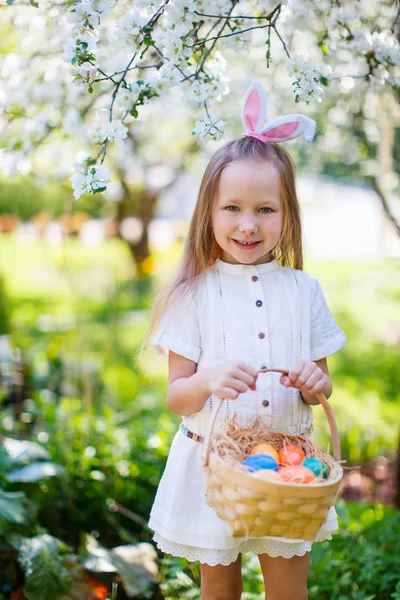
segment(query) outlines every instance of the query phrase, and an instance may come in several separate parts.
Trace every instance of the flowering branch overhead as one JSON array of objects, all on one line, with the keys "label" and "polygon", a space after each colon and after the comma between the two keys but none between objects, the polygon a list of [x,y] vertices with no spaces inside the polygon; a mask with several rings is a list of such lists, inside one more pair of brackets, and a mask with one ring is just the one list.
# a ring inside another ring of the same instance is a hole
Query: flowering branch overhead
[{"label": "flowering branch overhead", "polygon": [[[308,105],[321,101],[326,87],[345,78],[353,78],[354,85],[390,88],[400,96],[400,49],[396,37],[399,14],[397,2],[383,3],[378,15],[370,7],[368,0],[339,0],[332,6],[331,0],[288,0],[284,2],[245,0],[137,0],[133,3],[123,0],[73,0],[58,4],[43,0],[36,9],[24,0],[10,0],[6,18],[9,28],[23,33],[25,42],[2,59],[3,96],[0,92],[0,122],[5,132],[7,154],[19,157],[27,155],[38,142],[55,131],[72,136],[73,123],[85,132],[87,144],[98,144],[101,148],[96,158],[84,158],[72,178],[75,198],[85,191],[98,192],[106,188],[109,174],[103,166],[110,143],[122,143],[135,119],[140,118],[141,106],[167,94],[173,86],[181,89],[186,103],[199,114],[192,134],[204,140],[223,137],[225,122],[216,115],[215,104],[229,91],[224,52],[230,49],[246,51],[252,42],[266,45],[266,67],[282,53],[286,64],[286,72],[291,79],[294,102],[304,102]],[[301,55],[295,42],[303,34],[308,36],[309,56]],[[83,122],[81,116],[86,94],[91,94],[94,101]],[[98,107],[103,107],[105,98],[109,98],[106,117],[93,118]],[[278,42],[272,53],[273,38]],[[261,40],[264,28],[267,36]],[[38,61],[45,58],[45,66]]]}]

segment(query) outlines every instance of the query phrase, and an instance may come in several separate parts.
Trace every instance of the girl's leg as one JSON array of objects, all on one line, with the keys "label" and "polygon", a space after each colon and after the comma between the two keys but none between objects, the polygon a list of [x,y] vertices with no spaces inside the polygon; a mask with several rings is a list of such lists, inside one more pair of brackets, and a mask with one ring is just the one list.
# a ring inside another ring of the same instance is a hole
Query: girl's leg
[{"label": "girl's leg", "polygon": [[295,556],[289,559],[281,557],[272,558],[266,554],[260,554],[259,558],[264,580],[266,595],[266,599],[271,600],[308,600],[307,584],[308,580],[310,555],[307,553],[303,556]]},{"label": "girl's leg", "polygon": [[239,555],[236,561],[226,566],[221,565],[211,566],[204,564],[200,564],[201,574],[201,600],[240,600],[242,591],[241,555]]}]

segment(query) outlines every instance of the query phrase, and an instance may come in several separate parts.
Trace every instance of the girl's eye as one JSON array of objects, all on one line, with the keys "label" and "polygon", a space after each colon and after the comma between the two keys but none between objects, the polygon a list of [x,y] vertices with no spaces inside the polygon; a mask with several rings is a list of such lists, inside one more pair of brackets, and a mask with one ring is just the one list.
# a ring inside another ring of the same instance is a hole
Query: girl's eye
[{"label": "girl's eye", "polygon": [[272,209],[268,207],[264,207],[260,208],[260,211],[264,213],[265,214],[272,212]]},{"label": "girl's eye", "polygon": [[239,210],[237,206],[230,205],[226,207],[226,211],[227,210],[234,212],[238,210]]}]

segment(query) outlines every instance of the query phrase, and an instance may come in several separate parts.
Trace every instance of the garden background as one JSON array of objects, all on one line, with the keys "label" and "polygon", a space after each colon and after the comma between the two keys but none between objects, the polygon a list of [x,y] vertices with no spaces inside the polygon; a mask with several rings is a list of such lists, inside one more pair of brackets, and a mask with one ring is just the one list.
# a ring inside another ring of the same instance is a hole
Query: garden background
[{"label": "garden background", "polygon": [[[74,202],[69,182],[59,166],[74,147],[60,134],[56,154],[51,143],[32,150],[33,169],[3,170],[0,180],[0,500],[0,600],[91,600],[111,598],[199,599],[199,568],[182,560],[158,555],[147,526],[149,512],[179,419],[165,406],[166,362],[145,345],[153,297],[165,285],[179,262],[183,241],[204,167],[212,153],[225,141],[242,135],[239,102],[252,79],[258,78],[265,87],[275,116],[293,111],[291,93],[281,85],[279,60],[267,71],[255,47],[249,57],[228,52],[232,91],[218,106],[219,114],[228,121],[226,137],[218,142],[201,142],[190,135],[194,116],[177,94],[143,109],[143,119],[123,144],[108,151],[115,181],[104,194],[84,195]],[[303,139],[286,144],[297,165],[299,195],[303,213],[306,271],[319,278],[337,322],[347,335],[347,347],[329,360],[334,389],[331,403],[338,423],[346,469],[338,503],[340,530],[331,542],[316,545],[311,553],[310,600],[400,600],[400,527],[399,424],[400,264],[399,210],[400,114],[392,95],[381,89],[355,91],[347,79],[337,97],[334,93],[307,113],[318,122],[315,141],[307,146]],[[244,600],[264,599],[260,570],[255,555],[244,558]],[[321,448],[329,447],[329,434],[321,409],[314,408],[316,439]]]}]

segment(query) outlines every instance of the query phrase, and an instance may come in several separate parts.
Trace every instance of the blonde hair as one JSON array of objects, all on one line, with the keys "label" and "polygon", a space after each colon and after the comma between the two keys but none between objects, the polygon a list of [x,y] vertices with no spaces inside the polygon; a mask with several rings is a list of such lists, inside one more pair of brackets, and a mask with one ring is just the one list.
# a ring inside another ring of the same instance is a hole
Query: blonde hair
[{"label": "blonde hair", "polygon": [[279,172],[282,209],[282,232],[278,243],[271,253],[281,266],[287,266],[301,270],[303,266],[303,257],[300,209],[296,191],[294,165],[288,152],[277,143],[266,143],[255,138],[244,136],[221,147],[210,159],[203,176],[196,204],[189,228],[180,265],[174,277],[166,289],[159,294],[154,304],[149,332],[150,336],[156,330],[162,317],[170,306],[180,297],[194,290],[196,281],[218,257],[220,252],[215,240],[212,227],[212,208],[222,170],[230,162],[240,160],[269,163],[275,166]]}]

